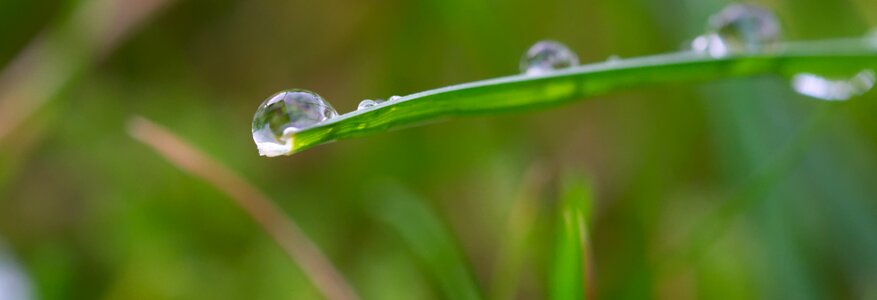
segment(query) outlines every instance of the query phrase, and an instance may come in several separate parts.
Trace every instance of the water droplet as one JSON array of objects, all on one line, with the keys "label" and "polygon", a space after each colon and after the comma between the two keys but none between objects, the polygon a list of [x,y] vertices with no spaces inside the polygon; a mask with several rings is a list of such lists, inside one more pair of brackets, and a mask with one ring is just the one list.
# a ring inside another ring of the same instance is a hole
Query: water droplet
[{"label": "water droplet", "polygon": [[709,21],[709,32],[697,38],[692,42],[691,47],[695,52],[707,54],[714,57],[722,57],[727,55],[768,50],[780,40],[780,25],[775,15],[770,11],[751,4],[731,4],[718,13],[712,16]]},{"label": "water droplet", "polygon": [[555,41],[540,41],[532,46],[525,54],[522,59],[520,64],[520,68],[522,72],[528,75],[539,75],[549,73],[556,70],[572,67],[579,64],[579,57],[565,45]]},{"label": "water droplet", "polygon": [[382,101],[379,100],[377,101],[369,99],[365,99],[358,104],[357,110],[361,110],[366,109],[373,107],[377,105]]},{"label": "water droplet", "polygon": [[695,38],[691,43],[690,47],[693,51],[697,53],[706,54],[713,57],[720,57],[728,55],[728,49],[722,42],[718,35],[711,33],[702,35]]},{"label": "water droplet", "polygon": [[612,64],[620,62],[622,60],[620,56],[618,55],[612,55],[608,57],[607,62]]},{"label": "water droplet", "polygon": [[394,96],[389,97],[387,101],[397,101],[401,99],[403,97],[396,95],[392,95]]},{"label": "water droplet", "polygon": [[854,96],[862,95],[873,88],[877,77],[873,70],[863,70],[850,78],[844,79],[831,79],[818,75],[807,73],[797,74],[792,79],[792,86],[795,91],[803,95],[819,99],[831,101],[840,101],[847,100]]},{"label": "water droplet", "polygon": [[317,94],[306,90],[294,89],[280,92],[270,97],[261,104],[255,114],[252,125],[253,138],[261,155],[270,157],[290,154],[292,147],[292,141],[291,134],[337,116],[338,114],[332,106]]}]

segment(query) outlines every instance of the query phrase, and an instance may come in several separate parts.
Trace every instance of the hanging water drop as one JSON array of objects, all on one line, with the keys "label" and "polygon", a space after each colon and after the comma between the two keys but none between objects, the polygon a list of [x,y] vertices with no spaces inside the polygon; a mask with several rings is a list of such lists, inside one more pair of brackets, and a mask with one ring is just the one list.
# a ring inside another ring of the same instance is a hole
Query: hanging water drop
[{"label": "hanging water drop", "polygon": [[844,101],[856,96],[862,95],[872,89],[877,79],[873,70],[863,70],[851,78],[843,79],[831,79],[821,76],[813,74],[805,73],[795,75],[792,79],[792,86],[795,91],[803,95],[819,99],[830,101]]},{"label": "hanging water drop", "polygon": [[306,90],[294,89],[280,92],[270,97],[261,104],[255,113],[252,125],[253,138],[261,155],[270,157],[290,154],[292,147],[292,134],[296,132],[315,125],[338,115],[332,106],[317,94]]},{"label": "hanging water drop", "polygon": [[714,57],[721,57],[733,54],[764,51],[769,49],[779,41],[781,32],[779,23],[775,15],[770,11],[751,4],[731,4],[718,13],[710,17],[708,33],[697,38],[693,41],[691,47],[695,52],[704,53]]},{"label": "hanging water drop", "polygon": [[579,57],[565,45],[555,41],[540,41],[532,46],[524,55],[520,63],[520,68],[522,72],[528,75],[539,75],[549,73],[556,70],[577,66],[579,63]]},{"label": "hanging water drop", "polygon": [[375,106],[379,104],[384,101],[379,99],[377,100],[365,99],[358,104],[357,110],[361,110],[370,108]]}]

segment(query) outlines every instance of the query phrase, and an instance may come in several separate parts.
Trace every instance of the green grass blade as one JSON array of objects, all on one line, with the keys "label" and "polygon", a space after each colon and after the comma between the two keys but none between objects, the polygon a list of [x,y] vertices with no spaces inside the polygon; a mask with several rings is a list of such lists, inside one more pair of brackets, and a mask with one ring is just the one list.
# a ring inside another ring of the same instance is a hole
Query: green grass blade
[{"label": "green grass blade", "polygon": [[826,74],[850,74],[866,68],[877,69],[877,49],[865,39],[842,39],[780,45],[774,52],[714,58],[690,52],[667,54],[580,66],[541,76],[518,75],[462,84],[416,93],[378,106],[372,109],[348,113],[316,126],[298,132],[293,135],[292,154],[330,141],[345,139],[454,116],[488,114],[549,106],[635,87],[666,83],[714,80],[723,78],[742,77],[769,74],[787,76],[802,72]]},{"label": "green grass blade", "polygon": [[555,252],[552,263],[549,280],[549,299],[556,300],[583,299],[588,298],[589,294],[590,284],[588,269],[588,244],[587,225],[591,207],[591,189],[587,181],[580,177],[572,177],[566,181],[559,207],[555,240]]},{"label": "green grass blade", "polygon": [[450,231],[422,200],[409,194],[402,190],[397,189],[385,194],[372,211],[374,215],[388,224],[399,233],[403,240],[408,244],[415,255],[436,280],[447,299],[473,300],[482,298],[468,263],[453,235]]}]

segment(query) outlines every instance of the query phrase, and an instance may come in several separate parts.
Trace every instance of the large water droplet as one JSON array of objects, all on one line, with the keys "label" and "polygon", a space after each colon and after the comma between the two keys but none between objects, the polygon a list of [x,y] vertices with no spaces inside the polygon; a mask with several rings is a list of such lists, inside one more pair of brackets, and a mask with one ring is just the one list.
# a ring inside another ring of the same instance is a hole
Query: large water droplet
[{"label": "large water droplet", "polygon": [[712,16],[709,21],[709,32],[695,39],[691,46],[694,51],[707,54],[714,57],[721,57],[734,54],[763,51],[769,49],[779,41],[781,32],[779,23],[775,15],[770,11],[751,4],[731,4],[718,13]]},{"label": "large water droplet", "polygon": [[540,41],[532,46],[525,54],[522,59],[520,65],[521,71],[528,75],[539,75],[549,73],[555,70],[571,67],[579,64],[579,57],[565,45],[555,41]]},{"label": "large water droplet", "polygon": [[803,95],[809,96],[814,98],[831,101],[840,101],[847,100],[855,96],[862,95],[873,88],[877,77],[873,70],[863,70],[850,78],[844,79],[831,79],[821,76],[813,74],[805,73],[795,75],[792,79],[792,86],[795,91]]},{"label": "large water droplet", "polygon": [[292,147],[292,134],[338,115],[334,108],[320,96],[313,92],[297,89],[280,92],[270,97],[261,104],[255,114],[252,125],[253,138],[261,155],[270,157],[290,154]]}]

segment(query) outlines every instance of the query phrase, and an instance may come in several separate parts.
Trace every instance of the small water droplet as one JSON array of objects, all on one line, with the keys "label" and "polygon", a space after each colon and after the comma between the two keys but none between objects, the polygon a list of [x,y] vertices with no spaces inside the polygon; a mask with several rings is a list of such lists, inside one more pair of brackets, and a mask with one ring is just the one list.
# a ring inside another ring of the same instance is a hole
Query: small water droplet
[{"label": "small water droplet", "polygon": [[618,55],[612,55],[608,57],[607,62],[612,64],[620,62],[622,60],[620,56]]},{"label": "small water droplet", "polygon": [[379,104],[381,102],[369,99],[365,99],[358,104],[357,110],[361,110],[370,108],[375,106]]},{"label": "small water droplet", "polygon": [[255,114],[252,125],[253,138],[261,155],[270,157],[289,154],[292,149],[292,140],[291,135],[296,132],[315,125],[338,115],[332,106],[317,94],[306,90],[295,89],[280,92],[268,98],[260,105]]},{"label": "small water droplet", "polygon": [[392,95],[394,96],[389,97],[387,101],[397,101],[401,99],[403,97],[396,95]]},{"label": "small water droplet", "polygon": [[522,72],[528,75],[539,75],[549,73],[556,70],[577,66],[579,63],[579,57],[565,45],[555,41],[540,41],[532,46],[525,54],[522,59],[520,64],[520,68]]},{"label": "small water droplet", "polygon": [[728,50],[726,46],[722,43],[721,39],[716,34],[712,33],[708,33],[697,37],[692,41],[690,46],[691,50],[697,53],[706,54],[712,57],[720,57],[728,55]]},{"label": "small water droplet", "polygon": [[844,101],[856,96],[862,95],[872,89],[877,79],[873,70],[863,70],[850,78],[844,79],[830,79],[816,74],[804,73],[795,75],[792,79],[792,86],[795,91],[803,95],[819,99],[831,101]]},{"label": "small water droplet", "polygon": [[706,54],[715,57],[722,57],[732,54],[763,51],[771,48],[779,41],[781,32],[779,23],[775,15],[770,11],[751,4],[731,4],[718,13],[709,18],[709,33],[698,37],[692,42],[691,47],[693,51]]}]

